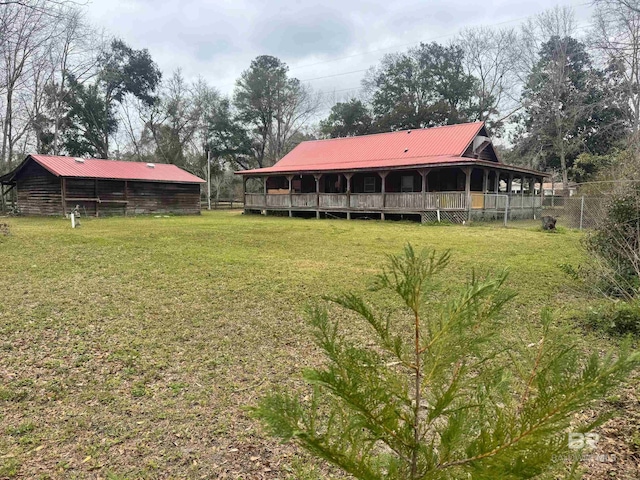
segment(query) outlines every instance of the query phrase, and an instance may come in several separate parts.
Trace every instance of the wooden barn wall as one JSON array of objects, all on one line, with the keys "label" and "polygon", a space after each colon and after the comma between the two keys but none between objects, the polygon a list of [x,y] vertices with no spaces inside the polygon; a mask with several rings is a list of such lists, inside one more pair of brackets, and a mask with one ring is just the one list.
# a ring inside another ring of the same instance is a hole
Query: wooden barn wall
[{"label": "wooden barn wall", "polygon": [[128,213],[134,214],[159,213],[196,214],[200,213],[200,184],[185,184],[142,182],[128,181],[127,198],[129,202],[127,206]]},{"label": "wooden barn wall", "polygon": [[[113,215],[167,213],[180,214],[200,214],[200,185],[152,182],[67,178],[65,193],[67,212],[71,211],[78,205],[82,214],[86,216],[108,216]],[[30,162],[23,170],[17,180],[17,192],[18,206],[24,215],[46,216],[50,215],[63,216],[61,179],[53,175],[35,162]]]},{"label": "wooden barn wall", "polygon": [[92,199],[96,198],[95,191],[95,180],[91,179],[86,179],[66,178],[65,200],[66,198],[67,211],[70,212],[78,205],[80,209],[81,214],[87,216],[96,216],[96,202],[89,200],[77,200],[80,199]]},{"label": "wooden barn wall", "polygon": [[17,204],[22,214],[27,215],[47,216],[54,215],[62,215],[61,181],[38,164],[34,162],[29,162],[24,168],[17,179]]}]

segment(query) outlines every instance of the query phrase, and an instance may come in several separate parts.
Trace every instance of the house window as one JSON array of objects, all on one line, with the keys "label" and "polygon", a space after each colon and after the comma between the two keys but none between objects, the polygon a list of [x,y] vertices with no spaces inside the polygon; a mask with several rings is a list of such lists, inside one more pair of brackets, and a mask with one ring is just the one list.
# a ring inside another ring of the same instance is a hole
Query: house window
[{"label": "house window", "polygon": [[413,192],[413,186],[414,188],[413,182],[413,176],[402,176],[401,179],[401,192]]},{"label": "house window", "polygon": [[365,177],[364,180],[364,193],[375,193],[376,180],[375,177]]}]

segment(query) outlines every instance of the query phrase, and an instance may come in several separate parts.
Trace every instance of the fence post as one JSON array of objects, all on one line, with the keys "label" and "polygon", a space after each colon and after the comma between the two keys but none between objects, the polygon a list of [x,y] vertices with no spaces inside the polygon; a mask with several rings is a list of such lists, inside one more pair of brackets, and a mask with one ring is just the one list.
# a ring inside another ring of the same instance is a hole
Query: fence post
[{"label": "fence post", "polygon": [[584,194],[581,198],[580,216],[579,225],[579,230],[582,230],[583,228],[583,223],[584,205]]}]

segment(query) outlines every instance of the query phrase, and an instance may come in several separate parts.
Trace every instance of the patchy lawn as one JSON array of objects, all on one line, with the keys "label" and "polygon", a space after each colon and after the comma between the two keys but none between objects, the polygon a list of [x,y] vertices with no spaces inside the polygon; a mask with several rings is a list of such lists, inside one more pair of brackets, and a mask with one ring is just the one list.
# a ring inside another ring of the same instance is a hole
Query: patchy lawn
[{"label": "patchy lawn", "polygon": [[[473,268],[482,273],[509,268],[509,286],[520,293],[509,309],[514,327],[504,335],[524,336],[544,305],[555,309],[560,323],[587,304],[558,268],[558,264],[580,262],[579,233],[570,231],[550,235],[531,228],[429,226],[407,223],[326,220],[321,221],[241,215],[237,212],[218,212],[197,217],[84,219],[82,228],[73,231],[63,219],[9,219],[11,234],[0,241],[0,477],[21,478],[322,478],[339,474],[310,460],[306,455],[267,437],[245,409],[274,385],[300,386],[300,370],[321,360],[306,328],[303,311],[308,300],[347,289],[363,289],[389,253],[398,253],[405,243],[452,250],[453,258],[443,289],[465,282]],[[582,346],[606,349],[611,341],[578,331]],[[638,455],[640,440],[619,433],[630,456]],[[635,391],[611,400],[609,407],[628,408]],[[616,469],[619,478],[636,478],[627,465]],[[598,469],[598,478],[608,478],[607,468]]]}]

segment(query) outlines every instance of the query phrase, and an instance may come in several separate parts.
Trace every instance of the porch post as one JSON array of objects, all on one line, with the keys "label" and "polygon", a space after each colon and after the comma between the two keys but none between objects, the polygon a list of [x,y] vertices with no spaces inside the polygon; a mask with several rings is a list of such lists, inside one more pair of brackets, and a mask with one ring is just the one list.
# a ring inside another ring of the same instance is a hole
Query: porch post
[{"label": "porch post", "polygon": [[471,203],[471,192],[470,188],[472,167],[467,167],[464,169],[465,175],[465,191],[466,203],[467,217],[467,221],[470,221]]},{"label": "porch post", "polygon": [[246,191],[247,179],[246,175],[244,175],[242,176],[243,182],[243,209],[246,210]]},{"label": "porch post", "polygon": [[487,201],[487,195],[489,192],[489,170],[487,169],[483,169],[483,178],[482,195],[482,199],[483,203],[482,205],[483,213],[483,217]]},{"label": "porch post", "polygon": [[511,173],[508,174],[507,185],[507,194],[511,196],[513,179],[513,174]]},{"label": "porch post", "polygon": [[320,213],[319,206],[320,208],[319,202],[320,186],[320,182],[321,174],[314,174],[315,183],[316,191],[316,218],[319,219],[320,217]]},{"label": "porch post", "polygon": [[98,180],[97,177],[94,181],[94,191],[96,202],[95,200],[96,208],[96,217],[99,217],[99,207],[98,184]]},{"label": "porch post", "polygon": [[421,170],[420,173],[422,178],[421,193],[422,193],[421,198],[421,202],[422,208],[424,211],[425,207],[426,200],[427,184],[427,178],[429,171],[427,170]]},{"label": "porch post", "polygon": [[497,194],[499,193],[500,175],[499,171],[497,170],[495,171],[494,172],[495,183],[494,186],[494,193]]},{"label": "porch post", "polygon": [[61,183],[61,192],[62,208],[63,214],[66,218],[67,213],[66,202],[66,178],[62,176]]},{"label": "porch post", "polygon": [[265,217],[267,214],[267,186],[268,176],[264,176],[263,179],[263,192],[264,200],[263,198],[264,212]]},{"label": "porch post", "polygon": [[536,219],[535,203],[536,199],[535,192],[535,179],[536,178],[532,177],[529,180],[529,189],[530,195],[529,193],[532,209],[533,215],[533,219]]},{"label": "porch post", "polygon": [[385,189],[386,177],[387,176],[389,172],[379,172],[379,174],[381,178],[381,185],[382,201],[382,205],[381,220],[385,220],[386,198],[386,193]]},{"label": "porch post", "polygon": [[346,181],[346,187],[347,215],[347,219],[350,220],[351,218],[351,206],[350,202],[351,190],[351,179],[353,174],[351,173],[344,173],[344,174]]},{"label": "porch post", "polygon": [[540,185],[540,216],[542,216],[543,209],[544,193],[544,189],[543,185],[544,181],[544,177],[540,177],[539,179]]},{"label": "porch post", "polygon": [[292,183],[293,175],[287,175],[286,177],[288,181],[288,188],[289,208],[289,217],[292,217]]}]

